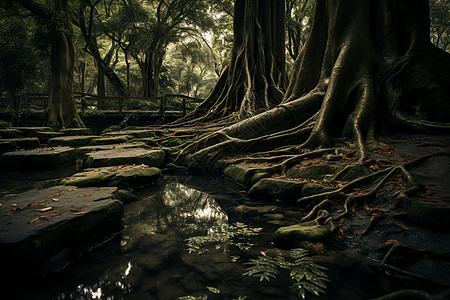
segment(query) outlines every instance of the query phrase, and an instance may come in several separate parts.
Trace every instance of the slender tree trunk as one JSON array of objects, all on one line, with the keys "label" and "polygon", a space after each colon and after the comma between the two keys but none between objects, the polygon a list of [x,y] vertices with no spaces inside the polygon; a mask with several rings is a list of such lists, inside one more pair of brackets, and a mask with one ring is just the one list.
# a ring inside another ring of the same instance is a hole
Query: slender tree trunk
[{"label": "slender tree trunk", "polygon": [[[73,87],[74,59],[74,48],[70,24],[67,24],[66,28],[56,28],[51,43],[51,63],[50,86],[49,101],[47,113],[48,114],[47,125],[57,129],[61,128],[76,127],[85,127],[78,114],[75,103]],[[56,13],[68,16],[67,8],[68,5],[67,0],[53,0],[52,5],[53,9]]]}]

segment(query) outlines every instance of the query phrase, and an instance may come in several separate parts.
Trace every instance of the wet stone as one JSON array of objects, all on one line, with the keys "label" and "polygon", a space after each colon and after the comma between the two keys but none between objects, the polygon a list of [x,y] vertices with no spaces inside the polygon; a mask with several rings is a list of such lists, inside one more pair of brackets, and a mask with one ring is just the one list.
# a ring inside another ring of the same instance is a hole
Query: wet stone
[{"label": "wet stone", "polygon": [[260,179],[271,177],[268,173],[264,171],[264,169],[259,166],[238,164],[239,165],[232,165],[228,167],[224,170],[224,175],[230,178],[234,181],[240,184],[247,186],[252,186],[257,183]]},{"label": "wet stone", "polygon": [[33,169],[50,169],[67,163],[74,162],[76,158],[74,149],[67,147],[57,147],[55,148],[43,148],[31,150],[25,150],[21,151],[9,152],[3,154],[0,160],[0,165],[10,168]]},{"label": "wet stone", "polygon": [[302,196],[302,191],[304,183],[299,182],[280,179],[270,178],[263,178],[253,186],[248,193],[248,196],[252,198],[256,198],[273,200],[280,199],[278,200],[294,201]]},{"label": "wet stone", "polygon": [[72,176],[62,180],[60,184],[80,187],[95,186],[115,186],[127,189],[132,189],[145,186],[153,183],[160,177],[161,172],[158,168],[150,167],[146,165],[119,165],[119,166],[95,168],[91,169],[87,169],[82,172],[77,173]]},{"label": "wet stone", "polygon": [[334,175],[333,180],[338,181],[352,181],[356,179],[370,174],[370,172],[368,168],[362,165],[346,165],[335,177]]},{"label": "wet stone", "polygon": [[117,188],[113,187],[103,188],[79,188],[67,186],[57,186],[41,190],[31,190],[25,193],[3,196],[0,201],[0,239],[1,265],[15,268],[21,265],[26,265],[36,263],[40,264],[64,249],[75,248],[98,242],[122,229],[123,203],[114,198]]},{"label": "wet stone", "polygon": [[111,166],[127,164],[131,165],[134,164],[144,164],[152,167],[156,167],[160,168],[164,166],[165,162],[165,152],[161,150],[153,150],[138,148],[128,148],[126,149],[116,149],[93,152],[86,154],[85,163],[85,167],[94,167]]},{"label": "wet stone", "polygon": [[58,137],[49,139],[48,141],[48,145],[52,147],[61,146],[65,146],[76,147],[89,145],[94,138],[99,138],[99,136],[61,136],[63,137]]}]

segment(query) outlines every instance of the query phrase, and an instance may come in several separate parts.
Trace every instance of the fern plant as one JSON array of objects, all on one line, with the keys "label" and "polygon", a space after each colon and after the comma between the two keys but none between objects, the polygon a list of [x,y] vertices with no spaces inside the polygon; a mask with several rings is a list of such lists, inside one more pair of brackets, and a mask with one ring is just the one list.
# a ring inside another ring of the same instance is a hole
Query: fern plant
[{"label": "fern plant", "polygon": [[260,281],[269,280],[272,278],[276,278],[280,273],[279,269],[288,270],[291,278],[303,299],[306,297],[306,292],[309,292],[317,296],[321,293],[325,293],[326,286],[326,282],[329,281],[326,268],[315,263],[313,259],[308,254],[308,250],[297,248],[291,250],[289,253],[293,261],[287,261],[279,252],[275,257],[264,256],[260,256],[256,259],[252,259],[247,263],[248,267],[243,275],[254,277],[259,277]]},{"label": "fern plant", "polygon": [[236,241],[246,237],[257,235],[263,228],[252,228],[247,225],[243,223],[237,222],[238,223],[223,225],[218,225],[214,226],[209,230],[209,234],[200,236],[196,236],[186,239],[187,244],[189,253],[195,252],[196,253],[201,254],[207,251],[206,245],[211,244],[216,244],[218,245],[226,242],[237,247],[241,250],[246,250],[255,245],[246,241]]}]

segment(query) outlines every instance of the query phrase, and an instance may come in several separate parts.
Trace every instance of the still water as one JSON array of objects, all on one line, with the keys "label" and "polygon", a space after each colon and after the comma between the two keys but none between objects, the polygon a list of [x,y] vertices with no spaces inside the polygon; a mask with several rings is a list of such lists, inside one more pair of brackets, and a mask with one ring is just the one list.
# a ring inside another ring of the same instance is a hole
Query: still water
[{"label": "still water", "polygon": [[[221,178],[178,176],[168,176],[157,186],[138,191],[139,201],[125,205],[124,231],[112,240],[71,261],[69,265],[57,273],[48,274],[46,278],[13,283],[8,290],[8,299],[303,299],[368,299],[385,294],[389,288],[378,277],[375,270],[361,263],[361,258],[356,251],[344,250],[330,250],[325,255],[313,257],[315,262],[328,268],[326,272],[328,279],[326,293],[317,297],[310,293],[303,294],[291,278],[288,270],[276,269],[275,276],[268,281],[242,274],[249,271],[249,260],[264,256],[275,248],[270,242],[271,235],[284,222],[293,224],[302,217],[295,207],[278,204],[249,201],[240,187]],[[234,208],[242,204],[259,208],[256,214],[238,213]],[[329,247],[339,249],[339,244]]]}]

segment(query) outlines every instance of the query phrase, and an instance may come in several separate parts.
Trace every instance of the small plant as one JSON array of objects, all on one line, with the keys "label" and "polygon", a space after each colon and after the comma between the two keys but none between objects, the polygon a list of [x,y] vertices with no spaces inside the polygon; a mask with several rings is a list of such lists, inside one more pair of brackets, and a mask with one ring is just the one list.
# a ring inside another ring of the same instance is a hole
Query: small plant
[{"label": "small plant", "polygon": [[306,292],[309,292],[317,296],[321,293],[325,293],[326,286],[325,282],[329,281],[326,268],[315,263],[313,259],[308,256],[308,251],[303,249],[298,248],[296,249],[292,249],[289,253],[293,260],[292,262],[286,260],[280,253],[273,257],[265,256],[260,256],[256,259],[252,259],[247,263],[248,267],[243,275],[254,277],[259,277],[261,281],[265,280],[270,281],[271,278],[276,278],[280,273],[279,269],[288,270],[291,278],[303,299],[305,300]]},{"label": "small plant", "polygon": [[238,223],[223,225],[216,225],[212,227],[207,235],[196,236],[186,239],[189,253],[195,252],[196,253],[201,254],[207,251],[206,245],[211,244],[217,244],[216,248],[220,248],[219,244],[227,242],[232,245],[236,246],[241,250],[247,250],[251,248],[255,244],[252,244],[247,241],[239,241],[240,238],[247,237],[257,235],[263,228],[252,228],[247,225],[243,223],[237,222]]}]

